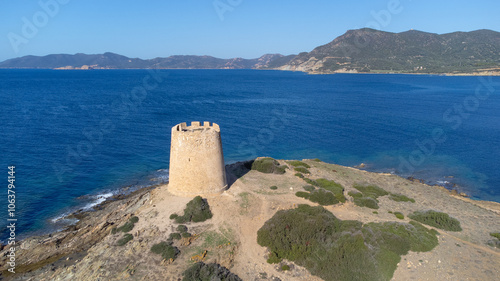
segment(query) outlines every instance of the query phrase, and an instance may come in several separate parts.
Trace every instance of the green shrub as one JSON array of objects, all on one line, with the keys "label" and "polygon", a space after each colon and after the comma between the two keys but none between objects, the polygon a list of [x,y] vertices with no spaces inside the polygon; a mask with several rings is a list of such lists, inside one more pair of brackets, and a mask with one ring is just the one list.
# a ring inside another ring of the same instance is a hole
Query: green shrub
[{"label": "green shrub", "polygon": [[423,226],[415,222],[411,224],[401,223],[371,223],[363,225],[360,221],[343,221],[338,219],[331,213],[320,206],[314,207],[306,205],[300,205],[295,209],[279,211],[258,230],[257,242],[262,246],[268,247],[271,254],[269,258],[272,262],[278,262],[284,259],[292,261],[298,265],[306,267],[311,273],[325,280],[390,280],[401,259],[401,255],[407,254],[409,250],[420,251],[429,251],[437,245],[437,237]]},{"label": "green shrub", "polygon": [[310,195],[310,193],[306,192],[298,191],[300,192],[296,192],[295,194],[297,197],[306,198],[304,199],[309,199]]},{"label": "green shrub", "polygon": [[179,249],[173,246],[171,242],[161,242],[157,244],[156,244],[151,247],[151,250],[153,253],[161,255],[163,259],[167,260],[171,259],[175,260],[179,253],[180,253]]},{"label": "green shrub", "polygon": [[276,190],[279,188],[276,186],[271,186],[270,189],[272,190]]},{"label": "green shrub", "polygon": [[375,199],[381,196],[384,196],[389,194],[388,192],[381,188],[375,185],[368,185],[354,184],[354,186],[353,187],[360,191],[363,195],[365,197],[371,197]]},{"label": "green shrub", "polygon": [[490,233],[490,236],[494,237],[500,240],[500,232],[494,232]]},{"label": "green shrub", "polygon": [[304,177],[304,175],[300,173],[295,173],[295,177],[296,176],[303,179]]},{"label": "green shrub", "polygon": [[376,211],[371,212],[374,214],[378,214],[378,212]]},{"label": "green shrub", "polygon": [[449,216],[448,214],[431,210],[425,211],[417,211],[407,216],[410,218],[421,223],[441,229],[449,231],[461,231],[462,229],[458,220]]},{"label": "green shrub", "polygon": [[268,260],[267,258],[267,263],[272,264],[276,264],[282,261],[282,259],[277,256],[275,252],[271,252],[269,255]]},{"label": "green shrub", "polygon": [[317,183],[315,181],[308,178],[303,178],[305,182],[311,185],[317,186]]},{"label": "green shrub", "polygon": [[354,198],[362,198],[363,196],[363,194],[359,192],[357,192],[349,191],[348,194],[349,195]]},{"label": "green shrub", "polygon": [[390,199],[397,202],[408,202],[415,203],[415,200],[404,195],[400,194],[389,193],[389,199]]},{"label": "green shrub", "polygon": [[354,204],[360,207],[365,207],[373,209],[377,209],[379,208],[377,200],[371,197],[360,197],[362,198],[357,197],[355,198],[354,199]]},{"label": "green shrub", "polygon": [[310,171],[307,169],[303,167],[295,167],[294,170],[301,173],[306,174],[310,174]]},{"label": "green shrub", "polygon": [[171,233],[169,236],[168,240],[177,240],[181,239],[181,234],[176,232],[175,233]]},{"label": "green shrub", "polygon": [[295,167],[299,167],[310,168],[310,164],[309,166],[308,164],[301,161],[295,160],[291,161],[288,161],[287,163]]},{"label": "green shrub", "polygon": [[275,168],[274,174],[283,174],[285,173],[287,168],[289,167],[286,166],[279,166]]},{"label": "green shrub", "polygon": [[129,241],[133,239],[133,236],[130,234],[126,233],[122,238],[117,241],[117,245],[120,246],[122,246],[129,242]]},{"label": "green shrub", "polygon": [[366,227],[370,229],[374,233],[373,231],[378,230],[385,235],[389,234],[389,236],[380,237],[376,237],[379,241],[379,243],[389,244],[386,246],[397,247],[393,250],[405,254],[407,251],[405,245],[396,245],[401,241],[390,239],[390,234],[395,235],[407,241],[408,243],[408,250],[416,252],[426,252],[431,250],[438,245],[438,240],[436,236],[436,233],[417,222],[411,221],[409,224],[397,222],[371,223],[366,224]]},{"label": "green shrub", "polygon": [[188,238],[192,236],[191,234],[187,232],[183,232],[182,235],[183,238]]},{"label": "green shrub", "polygon": [[184,223],[192,221],[195,222],[201,222],[211,218],[212,214],[209,206],[207,201],[199,196],[196,196],[195,198],[186,204],[186,208],[184,210],[184,216],[177,216],[174,220],[178,223]]},{"label": "green shrub", "polygon": [[187,226],[183,225],[178,225],[176,229],[178,232],[183,233],[187,232],[188,230]]},{"label": "green shrub", "polygon": [[492,239],[492,240],[487,241],[487,245],[491,247],[500,248],[500,240],[496,239]]},{"label": "green shrub", "polygon": [[134,228],[135,224],[129,221],[124,224],[125,225],[120,226],[117,230],[122,232],[126,232],[125,233],[130,231]]},{"label": "green shrub", "polygon": [[307,185],[303,187],[304,189],[305,190],[311,192],[315,190],[316,188],[314,186],[310,185]]},{"label": "green shrub", "polygon": [[214,263],[206,264],[202,262],[198,262],[187,269],[182,273],[183,281],[243,281],[238,276],[232,273],[226,268]]},{"label": "green shrub", "polygon": [[400,220],[404,219],[404,215],[400,212],[395,212],[393,213],[398,219],[402,219]]},{"label": "green shrub", "polygon": [[345,197],[343,193],[344,189],[341,185],[332,180],[328,180],[323,178],[318,178],[320,179],[313,180],[307,179],[306,182],[314,186],[322,188],[329,191],[333,193],[338,201],[343,203],[346,201]]},{"label": "green shrub", "polygon": [[285,167],[280,166],[278,161],[272,158],[261,158],[263,159],[254,160],[251,166],[251,170],[256,170],[263,173],[270,173],[281,174],[285,173]]},{"label": "green shrub", "polygon": [[339,203],[339,202],[332,192],[330,192],[323,189],[316,189],[309,193],[300,191],[295,194],[296,196],[310,200],[312,202],[317,203],[324,206],[329,205],[331,205]]},{"label": "green shrub", "polygon": [[322,162],[320,159],[316,158],[311,160],[317,162]]},{"label": "green shrub", "polygon": [[121,226],[117,228],[113,228],[111,231],[112,234],[114,234],[118,232],[122,232],[126,233],[132,230],[137,222],[139,221],[139,218],[136,216],[132,216],[127,222]]},{"label": "green shrub", "polygon": [[171,214],[169,218],[171,219],[175,219],[179,216],[178,215],[174,213],[175,214]]},{"label": "green shrub", "polygon": [[287,271],[290,270],[290,266],[286,264],[285,264],[281,266],[281,270],[283,271]]},{"label": "green shrub", "polygon": [[312,202],[317,203],[324,206],[329,205],[331,205],[339,203],[339,202],[333,193],[330,192],[323,189],[317,189],[312,192],[311,192],[309,197],[308,199]]}]

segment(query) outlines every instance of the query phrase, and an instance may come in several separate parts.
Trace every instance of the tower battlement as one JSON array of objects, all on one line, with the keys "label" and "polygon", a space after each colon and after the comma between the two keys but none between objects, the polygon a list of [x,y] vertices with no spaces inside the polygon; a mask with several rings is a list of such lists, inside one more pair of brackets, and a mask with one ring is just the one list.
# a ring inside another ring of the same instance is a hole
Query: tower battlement
[{"label": "tower battlement", "polygon": [[211,128],[219,132],[220,132],[220,128],[218,124],[209,122],[207,121],[202,122],[196,121],[192,121],[190,126],[188,126],[186,122],[181,123],[173,127],[173,130],[180,131],[186,131],[200,129],[209,129]]},{"label": "tower battlement", "polygon": [[179,196],[192,197],[199,195],[206,196],[213,196],[221,193],[227,188],[227,184],[220,132],[219,124],[207,122],[192,121],[189,126],[185,122],[176,125],[172,127],[168,189],[171,193]]}]

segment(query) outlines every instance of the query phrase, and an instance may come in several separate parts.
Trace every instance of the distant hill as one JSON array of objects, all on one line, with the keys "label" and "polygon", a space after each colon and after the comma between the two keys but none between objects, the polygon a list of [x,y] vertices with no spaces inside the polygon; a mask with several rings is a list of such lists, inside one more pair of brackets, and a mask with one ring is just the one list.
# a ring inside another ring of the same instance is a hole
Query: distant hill
[{"label": "distant hill", "polygon": [[88,55],[79,53],[74,55],[64,54],[55,54],[44,56],[26,56],[18,58],[10,59],[0,63],[0,68],[27,68],[50,69],[87,69],[91,68],[98,69],[133,69],[154,68],[177,69],[246,69],[269,68],[270,62],[279,58],[280,62],[279,67],[287,62],[295,56],[291,56],[288,60],[283,60],[284,56],[279,54],[267,54],[255,59],[231,58],[233,59],[222,59],[209,56],[183,56],[179,55],[162,58],[157,58],[146,60],[136,58],[132,58],[108,52],[103,54]]},{"label": "distant hill", "polygon": [[500,32],[488,30],[480,30],[469,32],[457,32],[440,35],[413,30],[399,33],[393,33],[364,28],[349,31],[327,44],[320,46],[309,52],[286,56],[279,54],[267,54],[255,59],[238,58],[224,59],[208,56],[180,55],[145,60],[137,58],[132,58],[112,53],[91,55],[83,54],[56,54],[44,56],[25,56],[0,62],[0,68],[35,68],[64,69],[131,69],[140,68],[189,69],[275,69],[301,71],[312,73],[339,73],[346,72],[361,73],[365,72],[382,73],[491,74],[500,75]]},{"label": "distant hill", "polygon": [[289,62],[279,67],[280,69],[305,71],[315,73],[356,72],[439,73],[471,73],[486,70],[500,70],[500,33],[489,30],[480,30],[469,32],[457,32],[440,35],[413,30],[400,33],[391,33],[365,28],[356,30],[351,30],[327,44],[316,48],[308,53],[301,53]]}]

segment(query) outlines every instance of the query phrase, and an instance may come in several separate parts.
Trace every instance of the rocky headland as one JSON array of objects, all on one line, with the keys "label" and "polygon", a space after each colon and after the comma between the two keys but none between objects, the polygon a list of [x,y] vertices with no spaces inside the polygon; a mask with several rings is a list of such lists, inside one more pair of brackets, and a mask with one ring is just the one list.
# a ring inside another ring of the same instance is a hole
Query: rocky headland
[{"label": "rocky headland", "polygon": [[[500,243],[494,234],[500,231],[500,204],[494,202],[476,201],[452,193],[444,188],[428,185],[389,174],[372,173],[354,168],[325,163],[317,160],[288,161],[273,161],[276,166],[270,170],[263,170],[250,163],[237,163],[226,166],[229,188],[222,195],[206,198],[211,214],[202,221],[179,216],[190,206],[192,198],[176,197],[168,192],[168,185],[155,186],[139,190],[125,196],[117,196],[103,203],[90,212],[78,212],[70,215],[80,221],[64,230],[47,235],[31,237],[17,243],[15,273],[9,272],[8,255],[10,246],[4,245],[0,252],[1,280],[183,280],[195,280],[182,273],[194,265],[215,264],[213,268],[229,280],[336,280],[335,276],[319,278],[322,271],[298,257],[293,262],[291,253],[262,246],[264,230],[271,227],[270,222],[280,216],[290,215],[293,210],[322,213],[328,219],[349,224],[356,229],[350,237],[364,237],[365,245],[371,245],[369,232],[385,225],[400,226],[414,226],[427,237],[430,244],[415,248],[413,244],[403,252],[390,257],[396,268],[381,273],[381,280],[496,280],[500,274]],[[429,210],[445,213],[457,221],[459,229],[446,230],[427,221],[419,223],[417,214]],[[313,195],[320,191],[325,195],[317,200]],[[284,227],[287,232],[294,227],[292,223]],[[374,268],[379,269],[375,259]],[[331,201],[322,199],[331,197]],[[342,267],[346,265],[330,265]]]}]

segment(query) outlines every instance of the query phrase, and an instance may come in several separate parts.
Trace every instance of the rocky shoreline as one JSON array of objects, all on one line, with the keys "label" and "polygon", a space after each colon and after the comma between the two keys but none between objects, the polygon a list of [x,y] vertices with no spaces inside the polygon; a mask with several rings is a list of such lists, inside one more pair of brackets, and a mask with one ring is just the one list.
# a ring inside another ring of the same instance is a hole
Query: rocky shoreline
[{"label": "rocky shoreline", "polygon": [[[130,278],[134,280],[176,280],[191,262],[189,257],[196,254],[198,249],[206,249],[209,253],[207,261],[215,262],[229,268],[244,280],[251,280],[265,276],[264,280],[321,280],[297,265],[291,272],[284,272],[265,262],[266,250],[257,245],[254,232],[278,210],[293,208],[296,204],[308,202],[294,195],[296,190],[301,190],[302,181],[293,175],[293,171],[280,175],[269,175],[247,170],[241,162],[226,166],[231,187],[221,196],[208,199],[215,217],[209,223],[188,225],[190,232],[196,233],[200,239],[191,241],[186,245],[179,244],[182,254],[180,259],[172,264],[165,264],[160,258],[150,254],[150,246],[165,238],[175,229],[168,217],[173,213],[178,213],[189,200],[168,194],[167,185],[159,185],[143,188],[126,195],[116,195],[97,206],[91,211],[79,211],[68,216],[79,220],[76,224],[56,233],[32,237],[17,242],[15,274],[8,272],[8,246],[4,245],[0,252],[0,280],[118,280]],[[438,208],[461,220],[465,232],[456,235],[444,232],[440,237],[440,246],[431,253],[411,253],[404,259],[413,266],[419,260],[433,261],[437,256],[439,261],[446,258],[448,253],[455,254],[459,251],[477,260],[488,259],[498,261],[491,264],[483,263],[473,265],[487,271],[479,277],[498,276],[500,250],[487,246],[490,232],[500,230],[500,203],[472,200],[440,186],[429,186],[416,179],[405,179],[395,175],[369,172],[355,168],[310,161],[311,176],[333,179],[348,188],[355,182],[369,182],[414,198],[418,203],[398,205],[390,201],[381,200],[382,206],[377,215],[369,209],[357,207],[350,201],[326,209],[343,219],[355,219],[363,222],[391,220],[395,218],[386,211],[397,210],[407,214],[412,210],[426,208]],[[395,281],[422,275],[422,270],[426,270],[435,278],[448,273],[435,270],[445,265],[430,268],[423,263],[408,270],[402,264],[395,273]],[[117,246],[118,234],[112,234],[112,229],[127,222],[133,216],[139,216],[139,224],[130,232],[134,239],[123,247]],[[226,234],[230,245],[207,246],[205,243],[209,233]],[[450,271],[458,277],[462,269],[452,270],[454,264],[449,264]],[[271,185],[279,186],[276,192],[268,189]],[[470,274],[474,274],[474,270],[464,267]],[[476,250],[482,253],[478,258]]]},{"label": "rocky shoreline", "polygon": [[[91,247],[97,243],[104,237],[109,234],[111,228],[122,222],[127,220],[136,209],[146,202],[149,197],[149,192],[158,186],[150,186],[135,191],[128,194],[119,194],[112,197],[98,205],[94,206],[93,210],[84,211],[79,210],[66,216],[67,219],[78,219],[77,223],[69,226],[60,231],[39,236],[33,236],[17,242],[15,274],[13,274],[7,270],[8,264],[2,261],[0,280],[13,278],[20,275],[35,276],[38,269],[45,268],[70,267],[86,255],[86,251]],[[0,255],[5,258],[4,253],[12,246],[8,245],[3,245],[0,249]]]}]

